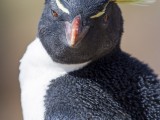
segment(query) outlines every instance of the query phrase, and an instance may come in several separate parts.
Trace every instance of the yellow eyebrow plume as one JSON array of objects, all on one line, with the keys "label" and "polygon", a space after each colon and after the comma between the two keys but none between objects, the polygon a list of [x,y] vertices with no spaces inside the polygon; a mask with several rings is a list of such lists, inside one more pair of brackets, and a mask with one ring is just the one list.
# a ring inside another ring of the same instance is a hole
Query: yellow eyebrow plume
[{"label": "yellow eyebrow plume", "polygon": [[95,15],[94,15],[89,18],[93,18],[91,19],[96,18],[102,16],[105,12],[106,11],[106,7],[107,7],[111,0],[109,0],[105,5],[103,10],[99,12]]},{"label": "yellow eyebrow plume", "polygon": [[155,2],[157,0],[109,0],[105,5],[103,10],[97,13],[97,14],[90,17],[92,20],[92,18],[96,18],[102,16],[105,12],[106,8],[110,2],[122,3],[129,4],[143,5],[151,4]]},{"label": "yellow eyebrow plume", "polygon": [[56,0],[56,3],[59,8],[60,9],[64,12],[69,14],[69,10],[66,8],[64,6],[61,2],[60,0]]}]

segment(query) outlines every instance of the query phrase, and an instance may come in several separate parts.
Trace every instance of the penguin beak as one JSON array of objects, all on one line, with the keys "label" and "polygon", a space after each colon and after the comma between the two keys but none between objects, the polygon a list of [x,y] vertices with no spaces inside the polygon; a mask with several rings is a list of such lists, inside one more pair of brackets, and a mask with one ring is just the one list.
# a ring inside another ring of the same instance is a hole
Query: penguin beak
[{"label": "penguin beak", "polygon": [[89,26],[82,26],[82,24],[81,15],[77,15],[73,20],[72,23],[68,22],[65,22],[66,26],[65,33],[66,31],[66,38],[68,43],[70,47],[75,47],[79,42],[80,44],[80,41],[84,38],[87,33],[89,29]]}]

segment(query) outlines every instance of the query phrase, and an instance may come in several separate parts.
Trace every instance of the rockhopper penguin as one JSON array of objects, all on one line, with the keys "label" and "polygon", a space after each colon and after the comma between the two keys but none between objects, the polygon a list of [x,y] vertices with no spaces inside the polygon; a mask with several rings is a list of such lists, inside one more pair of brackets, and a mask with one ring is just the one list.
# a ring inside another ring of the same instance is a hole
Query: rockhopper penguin
[{"label": "rockhopper penguin", "polygon": [[24,120],[160,120],[160,83],[157,77],[149,67],[145,64],[132,57],[128,54],[121,50],[120,45],[121,38],[123,31],[123,19],[120,9],[117,4],[119,2],[124,2],[140,4],[153,2],[153,0],[46,0],[44,10],[38,26],[38,33],[37,37],[29,46],[21,61],[20,70],[21,100]]}]

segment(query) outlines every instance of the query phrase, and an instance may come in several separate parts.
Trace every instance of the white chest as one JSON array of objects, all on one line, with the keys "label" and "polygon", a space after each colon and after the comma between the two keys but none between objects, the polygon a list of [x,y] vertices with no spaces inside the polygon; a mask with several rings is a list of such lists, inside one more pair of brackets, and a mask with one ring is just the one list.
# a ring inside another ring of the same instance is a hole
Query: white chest
[{"label": "white chest", "polygon": [[44,97],[49,84],[50,84],[50,81],[64,75],[71,71],[77,70],[87,65],[87,63],[70,65],[61,64],[53,62],[43,47],[39,39],[38,38],[33,42],[30,44],[26,52],[21,61],[20,70],[20,74],[19,79],[20,77],[21,93],[21,101],[23,112],[23,116],[24,120],[44,120],[45,107],[44,104]]}]

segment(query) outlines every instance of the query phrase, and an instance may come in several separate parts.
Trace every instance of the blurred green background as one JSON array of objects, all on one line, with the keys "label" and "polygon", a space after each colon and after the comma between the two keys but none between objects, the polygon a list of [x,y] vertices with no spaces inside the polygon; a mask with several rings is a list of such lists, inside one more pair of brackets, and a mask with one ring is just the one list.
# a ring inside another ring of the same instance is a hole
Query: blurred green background
[{"label": "blurred green background", "polygon": [[[0,5],[0,73],[1,77],[0,82],[0,120],[22,120],[22,116],[20,104],[20,91],[18,77],[19,71],[18,67],[19,65],[19,61],[25,51],[28,44],[36,37],[37,26],[43,7],[44,0],[40,0],[1,0]],[[160,1],[157,0],[157,2],[150,6],[145,7],[129,5],[119,5],[122,9],[123,14],[125,22],[125,31],[123,36],[122,45],[122,49],[141,60],[148,64],[154,69],[157,74],[160,74]]]}]

